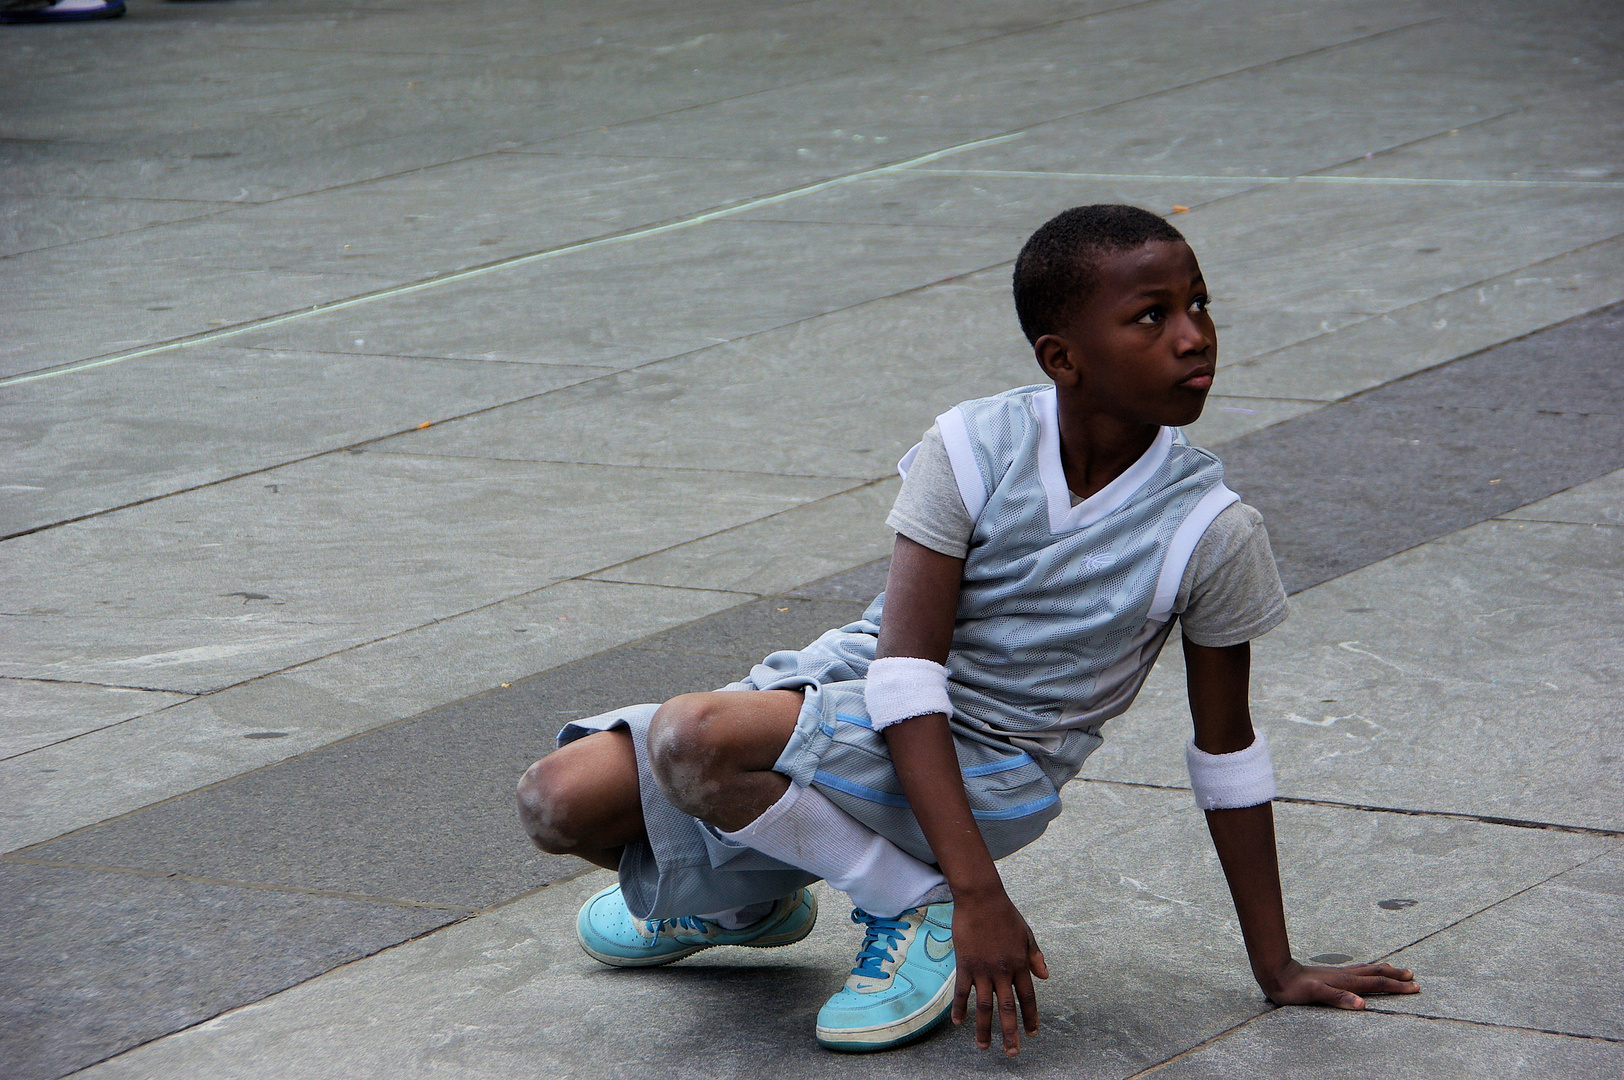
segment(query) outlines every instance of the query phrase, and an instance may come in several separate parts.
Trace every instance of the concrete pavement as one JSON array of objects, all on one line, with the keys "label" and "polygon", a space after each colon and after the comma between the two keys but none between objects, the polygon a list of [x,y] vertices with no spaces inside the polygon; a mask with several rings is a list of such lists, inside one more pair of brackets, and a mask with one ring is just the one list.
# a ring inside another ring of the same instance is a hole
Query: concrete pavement
[{"label": "concrete pavement", "polygon": [[1624,185],[1621,20],[1611,4],[1423,2],[867,4],[166,3],[132,0],[127,19],[82,27],[7,27],[0,130],[0,415],[3,419],[0,872],[11,918],[0,942],[0,1070],[9,1076],[646,1075],[897,1074],[999,1067],[952,1034],[869,1060],[824,1055],[808,1028],[856,943],[833,894],[812,939],[763,956],[710,955],[633,978],[595,966],[572,943],[572,910],[607,875],[529,849],[512,819],[511,782],[569,717],[725,682],[755,658],[849,618],[880,587],[895,460],[942,407],[1035,378],[1007,301],[1009,264],[1027,232],[1065,205],[1120,200],[1177,215],[1215,288],[1222,371],[1195,438],[1219,449],[1239,490],[1268,516],[1295,617],[1256,646],[1255,712],[1279,759],[1283,865],[1297,953],[1413,963],[1427,992],[1358,1017],[1266,1006],[1246,972],[1232,911],[1184,784],[1182,674],[1172,652],[1066,797],[1067,815],[1004,870],[1057,971],[1042,993],[1047,1029],[1019,1067],[1082,1076],[1364,1075],[1400,1060],[1416,1075],[1615,1075],[1620,1067],[1619,683],[1624,479]]}]

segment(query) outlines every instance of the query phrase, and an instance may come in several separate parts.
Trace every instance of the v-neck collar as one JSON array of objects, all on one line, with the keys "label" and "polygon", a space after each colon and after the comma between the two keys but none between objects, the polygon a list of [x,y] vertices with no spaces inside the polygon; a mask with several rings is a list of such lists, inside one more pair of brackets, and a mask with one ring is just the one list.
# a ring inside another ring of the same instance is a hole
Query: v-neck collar
[{"label": "v-neck collar", "polygon": [[1040,428],[1040,437],[1037,449],[1039,477],[1047,498],[1050,528],[1052,533],[1070,532],[1099,521],[1129,501],[1150,479],[1168,458],[1173,440],[1173,429],[1163,426],[1148,449],[1126,470],[1109,484],[1079,504],[1073,506],[1061,459],[1058,423],[1058,404],[1056,390],[1052,386],[1033,397]]}]

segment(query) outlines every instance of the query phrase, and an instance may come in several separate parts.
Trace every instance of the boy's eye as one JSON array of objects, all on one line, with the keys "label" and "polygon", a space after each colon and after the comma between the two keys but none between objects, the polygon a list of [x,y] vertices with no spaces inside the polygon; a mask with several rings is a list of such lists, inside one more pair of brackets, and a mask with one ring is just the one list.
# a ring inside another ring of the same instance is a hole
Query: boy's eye
[{"label": "boy's eye", "polygon": [[1207,312],[1210,302],[1210,298],[1202,296],[1196,298],[1192,303],[1191,308],[1198,312]]},{"label": "boy's eye", "polygon": [[1147,324],[1153,324],[1162,321],[1165,317],[1165,311],[1159,306],[1150,309],[1141,314],[1136,320],[1136,322]]}]

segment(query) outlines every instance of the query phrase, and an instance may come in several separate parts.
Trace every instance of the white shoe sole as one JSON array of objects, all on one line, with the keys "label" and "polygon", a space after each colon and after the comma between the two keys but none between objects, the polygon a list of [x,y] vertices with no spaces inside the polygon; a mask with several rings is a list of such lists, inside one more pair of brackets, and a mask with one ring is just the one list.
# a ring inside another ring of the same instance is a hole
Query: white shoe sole
[{"label": "white shoe sole", "polygon": [[804,924],[800,929],[769,935],[743,942],[718,942],[697,944],[678,951],[645,958],[629,958],[619,955],[602,953],[592,948],[577,933],[577,941],[588,956],[610,967],[649,967],[670,964],[710,948],[723,947],[776,948],[798,943],[809,935],[816,924],[818,909],[816,895],[808,893],[809,911]]},{"label": "white shoe sole", "polygon": [[850,1052],[869,1052],[887,1049],[918,1038],[946,1017],[952,1002],[955,980],[949,978],[927,1004],[909,1016],[885,1024],[862,1028],[832,1029],[818,1025],[817,1030],[818,1043],[826,1048]]}]

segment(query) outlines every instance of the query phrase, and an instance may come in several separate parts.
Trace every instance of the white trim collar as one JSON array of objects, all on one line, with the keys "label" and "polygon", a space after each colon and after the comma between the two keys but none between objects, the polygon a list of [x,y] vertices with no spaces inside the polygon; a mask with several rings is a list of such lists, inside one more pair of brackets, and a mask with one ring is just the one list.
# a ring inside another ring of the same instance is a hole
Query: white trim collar
[{"label": "white trim collar", "polygon": [[1033,396],[1033,402],[1040,427],[1039,444],[1037,449],[1039,477],[1047,497],[1051,533],[1070,532],[1101,520],[1129,501],[1151,478],[1167,459],[1173,442],[1173,428],[1162,427],[1150,446],[1138,460],[1109,484],[1076,506],[1071,505],[1071,492],[1067,484],[1060,455],[1057,392],[1051,387]]}]

